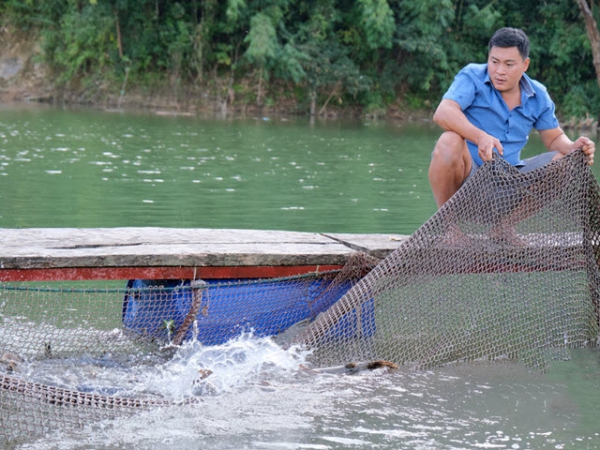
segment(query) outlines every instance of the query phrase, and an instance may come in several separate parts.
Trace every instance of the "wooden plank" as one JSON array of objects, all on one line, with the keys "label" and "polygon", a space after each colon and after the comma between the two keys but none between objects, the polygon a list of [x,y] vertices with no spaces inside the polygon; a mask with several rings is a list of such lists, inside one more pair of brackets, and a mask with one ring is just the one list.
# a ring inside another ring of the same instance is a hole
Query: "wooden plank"
[{"label": "wooden plank", "polygon": [[[288,276],[340,268],[354,251],[361,251],[383,259],[410,236],[371,234],[314,233],[227,229],[182,229],[150,228],[104,228],[82,229],[72,228],[0,229],[0,281],[24,281],[144,278],[148,279],[227,278],[264,278]],[[468,236],[481,242],[480,251],[462,249],[460,245],[455,248],[442,243],[440,248],[434,241],[428,248],[413,247],[406,249],[412,261],[427,261],[432,250],[438,257],[470,262],[459,270],[472,273],[525,270],[536,260],[542,270],[558,270],[557,261],[569,261],[574,267],[572,251],[577,252],[582,243],[582,236],[576,232],[518,235],[524,247],[505,250],[506,261],[498,266],[494,249],[486,236]],[[513,266],[525,257],[525,268]],[[418,271],[436,270],[420,267]],[[533,251],[535,258],[526,256]]]},{"label": "wooden plank", "polygon": [[45,248],[66,249],[151,245],[167,246],[181,244],[197,245],[208,244],[220,244],[283,243],[287,242],[296,243],[326,243],[331,241],[320,233],[293,232],[273,230],[215,229],[140,227],[118,227],[114,228],[37,228],[15,229],[0,229],[0,247],[23,247],[29,245],[33,245]]},{"label": "wooden plank", "polygon": [[398,247],[403,241],[407,240],[410,236],[404,235],[376,234],[352,234],[330,233],[323,233],[323,235],[332,239],[356,251],[361,251],[382,259]]},{"label": "wooden plank", "polygon": [[[356,242],[364,240],[360,250],[382,257],[392,249],[390,237],[385,235],[352,235],[353,245],[348,244],[340,237],[332,238],[320,233],[225,229],[181,229],[148,227],[144,228],[93,228],[89,229],[67,228],[0,229],[0,280],[56,279],[63,277],[70,279],[104,279],[129,278],[130,274],[150,274],[149,278],[181,278],[181,273],[188,273],[190,268],[221,278],[232,278],[242,273],[261,278],[269,273],[284,276],[312,271],[318,267],[339,267],[346,262],[348,255],[356,251]],[[240,271],[242,267],[254,268],[250,271]],[[77,269],[74,273],[63,269]]]}]

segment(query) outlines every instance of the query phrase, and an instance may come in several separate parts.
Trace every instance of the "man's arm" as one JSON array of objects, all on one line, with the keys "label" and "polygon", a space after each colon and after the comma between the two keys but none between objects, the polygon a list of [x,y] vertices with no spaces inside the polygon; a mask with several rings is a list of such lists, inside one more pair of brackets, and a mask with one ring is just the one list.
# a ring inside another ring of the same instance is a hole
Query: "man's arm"
[{"label": "man's arm", "polygon": [[585,136],[580,136],[576,141],[572,142],[560,127],[557,127],[553,129],[543,130],[539,131],[540,136],[546,148],[550,151],[557,151],[564,155],[565,155],[579,148],[582,148],[587,157],[588,162],[590,165],[594,163],[595,143]]},{"label": "man's arm", "polygon": [[484,162],[491,160],[493,149],[495,147],[502,156],[503,152],[503,147],[499,140],[473,125],[467,118],[463,112],[459,104],[453,100],[447,99],[443,99],[440,103],[432,119],[445,131],[452,131],[458,134],[464,138],[474,143],[478,146],[478,154]]}]

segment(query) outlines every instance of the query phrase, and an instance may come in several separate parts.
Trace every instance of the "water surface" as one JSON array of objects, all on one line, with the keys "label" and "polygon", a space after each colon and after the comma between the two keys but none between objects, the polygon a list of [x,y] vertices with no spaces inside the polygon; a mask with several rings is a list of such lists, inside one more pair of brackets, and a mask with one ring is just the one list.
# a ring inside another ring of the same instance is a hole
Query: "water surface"
[{"label": "water surface", "polygon": [[[269,117],[220,120],[190,117],[167,117],[146,113],[117,113],[21,105],[0,106],[0,227],[98,227],[143,226],[273,229],[296,231],[411,234],[436,211],[427,180],[427,166],[439,129],[427,123],[325,122]],[[329,373],[307,370],[302,359],[271,347],[267,341],[247,338],[216,348],[225,369],[212,378],[216,388],[202,396],[201,407],[158,410],[128,418],[91,424],[83,430],[57,430],[56,434],[14,446],[25,449],[317,449],[467,449],[490,448],[517,449],[583,449],[600,447],[600,359],[597,350],[574,351],[569,360],[555,362],[546,375],[514,364],[464,365],[417,372],[406,368],[393,372]],[[109,383],[126,386],[133,378],[165,389],[164,396],[189,387],[189,380],[180,379],[181,365],[208,365],[206,349],[198,348],[150,372],[117,372]],[[53,371],[33,364],[26,370],[39,371],[41,377],[69,377],[79,383],[89,382],[86,375],[64,365]],[[526,155],[541,151],[540,139],[533,135]]]},{"label": "water surface", "polygon": [[435,127],[425,124],[404,124],[329,122],[310,124],[308,120],[271,118],[218,120],[95,111],[41,110],[34,108],[0,109],[0,166],[1,208],[0,227],[91,227],[146,226],[269,229],[326,232],[411,233],[436,210],[426,177],[430,153],[438,133]]}]

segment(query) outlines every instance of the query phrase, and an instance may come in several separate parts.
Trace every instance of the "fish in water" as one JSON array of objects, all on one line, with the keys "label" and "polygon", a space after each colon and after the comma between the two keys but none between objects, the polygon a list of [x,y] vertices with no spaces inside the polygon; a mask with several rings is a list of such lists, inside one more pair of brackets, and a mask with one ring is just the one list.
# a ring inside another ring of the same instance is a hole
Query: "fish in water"
[{"label": "fish in water", "polygon": [[[364,370],[373,370],[385,368],[387,372],[398,369],[398,365],[390,361],[384,360],[375,360],[375,361],[359,363],[352,362],[348,363],[344,366],[339,366],[314,369],[315,372],[338,374],[354,374]],[[307,368],[303,367],[301,368],[305,369]]]},{"label": "fish in water", "polygon": [[7,372],[14,372],[17,367],[17,365],[23,361],[19,356],[13,353],[9,352],[4,352],[0,358],[0,364],[4,367]]},{"label": "fish in water", "polygon": [[349,373],[356,373],[362,370],[373,370],[383,368],[387,368],[388,371],[398,369],[398,365],[390,361],[384,360],[378,360],[365,363],[349,363],[344,366],[348,374]]}]

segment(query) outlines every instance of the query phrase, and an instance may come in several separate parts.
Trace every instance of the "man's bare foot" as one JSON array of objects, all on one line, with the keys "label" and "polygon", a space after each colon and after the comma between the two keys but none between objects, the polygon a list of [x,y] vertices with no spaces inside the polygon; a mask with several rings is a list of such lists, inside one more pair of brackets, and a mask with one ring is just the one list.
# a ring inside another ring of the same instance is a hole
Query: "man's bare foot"
[{"label": "man's bare foot", "polygon": [[468,245],[471,240],[455,223],[451,223],[441,238],[444,245],[452,247],[462,247]]},{"label": "man's bare foot", "polygon": [[506,224],[501,223],[496,226],[492,227],[489,232],[489,236],[492,241],[499,244],[518,247],[523,247],[526,245],[524,240],[520,237],[518,235],[514,227]]}]

